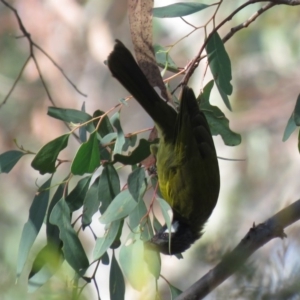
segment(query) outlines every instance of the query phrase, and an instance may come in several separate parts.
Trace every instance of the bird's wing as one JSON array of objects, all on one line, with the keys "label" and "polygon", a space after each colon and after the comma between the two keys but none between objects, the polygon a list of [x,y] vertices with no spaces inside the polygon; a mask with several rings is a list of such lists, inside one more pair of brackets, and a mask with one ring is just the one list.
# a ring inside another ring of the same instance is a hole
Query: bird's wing
[{"label": "bird's wing", "polygon": [[169,192],[173,207],[178,213],[186,218],[197,227],[203,226],[210,215],[216,204],[218,197],[220,185],[218,162],[215,149],[214,144],[207,121],[204,115],[200,110],[193,91],[189,87],[184,87],[181,99],[181,103],[176,125],[176,130],[174,135],[175,155],[173,173],[169,178],[170,191]]}]

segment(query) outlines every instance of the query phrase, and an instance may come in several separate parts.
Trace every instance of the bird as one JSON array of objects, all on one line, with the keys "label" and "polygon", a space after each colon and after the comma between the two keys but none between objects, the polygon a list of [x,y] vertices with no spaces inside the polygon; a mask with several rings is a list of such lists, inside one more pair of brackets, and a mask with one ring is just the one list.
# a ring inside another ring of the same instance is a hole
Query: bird
[{"label": "bird", "polygon": [[218,160],[214,143],[206,117],[200,109],[193,90],[187,86],[183,87],[180,99],[180,103],[178,112],[157,94],[136,62],[132,54],[121,41],[117,40],[114,48],[108,57],[107,64],[112,76],[116,78],[138,102],[153,120],[158,131],[159,143],[156,153],[156,162],[158,181],[161,194],[163,198],[172,208],[173,215],[170,231],[165,223],[148,242],[151,247],[164,254],[170,255],[179,254],[190,248],[193,243],[203,235],[204,226],[212,213],[217,203],[220,187],[220,178]]}]

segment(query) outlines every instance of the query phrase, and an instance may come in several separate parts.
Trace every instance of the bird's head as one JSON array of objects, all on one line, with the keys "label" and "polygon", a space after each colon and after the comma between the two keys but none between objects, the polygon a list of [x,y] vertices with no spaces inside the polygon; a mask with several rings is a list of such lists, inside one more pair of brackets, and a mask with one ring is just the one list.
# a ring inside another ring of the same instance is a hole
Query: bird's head
[{"label": "bird's head", "polygon": [[[193,231],[188,223],[176,219],[172,221],[171,229],[170,233],[168,229],[166,224],[154,235],[150,241],[150,246],[156,249],[160,252],[164,254],[170,254],[168,255],[178,254],[183,252],[189,248],[200,236],[200,234]],[[169,242],[171,243],[169,247]]]}]

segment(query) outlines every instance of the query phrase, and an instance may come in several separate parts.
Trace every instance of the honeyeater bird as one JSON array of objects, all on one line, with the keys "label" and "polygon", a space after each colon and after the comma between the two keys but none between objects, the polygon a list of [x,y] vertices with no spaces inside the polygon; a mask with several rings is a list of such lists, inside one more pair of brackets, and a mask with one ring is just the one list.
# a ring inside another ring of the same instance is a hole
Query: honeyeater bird
[{"label": "honeyeater bird", "polygon": [[178,113],[159,96],[150,84],[130,52],[121,42],[117,40],[114,49],[108,58],[107,63],[112,74],[140,104],[153,119],[159,135],[159,144],[156,156],[157,173],[160,190],[163,197],[172,208],[173,216],[170,232],[165,224],[152,238],[149,243],[165,254],[176,254],[185,251],[203,234],[203,227],[210,216],[217,202],[220,185],[220,180],[217,156],[209,126],[203,113],[199,108],[194,92],[188,87],[183,87],[180,105]]}]

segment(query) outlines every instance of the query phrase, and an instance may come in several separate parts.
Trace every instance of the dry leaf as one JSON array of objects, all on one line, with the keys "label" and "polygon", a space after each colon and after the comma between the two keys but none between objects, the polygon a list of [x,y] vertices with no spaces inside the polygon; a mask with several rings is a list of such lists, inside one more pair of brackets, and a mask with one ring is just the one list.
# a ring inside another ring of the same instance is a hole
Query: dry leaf
[{"label": "dry leaf", "polygon": [[152,45],[152,20],[153,0],[128,0],[128,8],[130,27],[131,32],[132,40],[134,46],[136,57],[138,63],[143,72],[152,86],[156,86],[160,88],[162,97],[168,99],[166,88],[160,74],[160,71],[157,65]]}]

